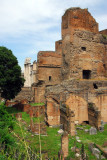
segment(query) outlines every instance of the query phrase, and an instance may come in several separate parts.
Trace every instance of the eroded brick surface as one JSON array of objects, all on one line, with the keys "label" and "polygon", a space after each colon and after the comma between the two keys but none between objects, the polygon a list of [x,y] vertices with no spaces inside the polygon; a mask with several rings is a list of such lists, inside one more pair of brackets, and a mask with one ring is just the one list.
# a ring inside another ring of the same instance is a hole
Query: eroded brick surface
[{"label": "eroded brick surface", "polygon": [[44,105],[42,106],[34,106],[30,107],[29,111],[28,112],[31,118],[32,117],[38,117],[46,115],[45,114],[45,106]]},{"label": "eroded brick surface", "polygon": [[96,108],[95,104],[91,103],[88,105],[88,114],[89,124],[96,127],[98,130],[100,128],[101,124],[101,111],[99,111],[97,107]]},{"label": "eroded brick surface", "polygon": [[63,159],[67,157],[68,155],[68,136],[67,132],[64,132],[64,133],[61,138],[61,149],[63,153]]},{"label": "eroded brick surface", "polygon": [[55,100],[50,97],[48,97],[47,100],[47,107],[46,111],[47,117],[47,123],[51,126],[56,126],[60,124],[60,114],[59,103]]}]

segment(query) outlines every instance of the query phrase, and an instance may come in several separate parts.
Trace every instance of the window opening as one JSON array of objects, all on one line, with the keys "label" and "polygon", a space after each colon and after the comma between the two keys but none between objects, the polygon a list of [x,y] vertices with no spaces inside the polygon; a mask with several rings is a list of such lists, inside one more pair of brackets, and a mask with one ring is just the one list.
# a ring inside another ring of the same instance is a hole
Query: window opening
[{"label": "window opening", "polygon": [[106,65],[104,64],[103,65],[103,66],[106,70]]},{"label": "window opening", "polygon": [[83,79],[90,79],[91,77],[91,71],[89,70],[83,70]]},{"label": "window opening", "polygon": [[51,81],[51,76],[49,76],[49,81]]},{"label": "window opening", "polygon": [[93,82],[94,89],[98,89],[98,86],[94,83]]},{"label": "window opening", "polygon": [[86,51],[86,47],[82,47],[80,48],[84,51]]}]

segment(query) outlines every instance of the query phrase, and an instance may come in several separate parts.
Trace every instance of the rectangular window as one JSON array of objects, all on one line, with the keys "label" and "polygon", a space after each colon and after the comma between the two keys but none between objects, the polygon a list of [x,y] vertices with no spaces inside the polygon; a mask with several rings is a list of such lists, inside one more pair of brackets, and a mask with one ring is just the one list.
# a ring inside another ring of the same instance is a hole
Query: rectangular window
[{"label": "rectangular window", "polygon": [[86,47],[82,47],[80,48],[84,51],[86,51]]},{"label": "rectangular window", "polygon": [[90,79],[91,77],[91,70],[83,70],[83,79]]},{"label": "rectangular window", "polygon": [[49,81],[51,81],[51,76],[49,76]]}]

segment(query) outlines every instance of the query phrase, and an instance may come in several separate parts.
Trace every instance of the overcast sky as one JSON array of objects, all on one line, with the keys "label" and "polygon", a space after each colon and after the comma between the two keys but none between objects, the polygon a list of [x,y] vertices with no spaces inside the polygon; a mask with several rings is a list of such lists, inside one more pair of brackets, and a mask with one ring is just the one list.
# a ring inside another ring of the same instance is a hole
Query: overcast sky
[{"label": "overcast sky", "polygon": [[51,50],[55,50],[55,41],[61,39],[61,18],[67,8],[74,7],[88,8],[89,11],[99,24],[99,30],[102,30],[107,28],[107,0],[0,0],[0,46],[5,46],[13,51],[13,53],[17,58],[19,62],[19,64],[23,69],[23,65],[26,57],[31,57],[33,61],[37,59],[37,55],[38,51]]}]

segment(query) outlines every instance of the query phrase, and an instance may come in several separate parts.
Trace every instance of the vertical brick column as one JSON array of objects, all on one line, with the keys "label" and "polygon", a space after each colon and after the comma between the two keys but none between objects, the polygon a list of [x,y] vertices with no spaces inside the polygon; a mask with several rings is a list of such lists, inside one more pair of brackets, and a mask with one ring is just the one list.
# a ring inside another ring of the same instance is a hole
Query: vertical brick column
[{"label": "vertical brick column", "polygon": [[29,112],[30,118],[34,117],[33,116],[33,110],[31,108]]},{"label": "vertical brick column", "polygon": [[71,136],[75,136],[75,116],[74,111],[71,111],[70,114],[70,132]]},{"label": "vertical brick column", "polygon": [[64,157],[65,159],[68,155],[68,133],[66,132],[64,132],[61,138],[61,150],[63,154],[63,160],[64,160]]},{"label": "vertical brick column", "polygon": [[52,99],[54,98],[49,98],[51,97],[47,98],[47,112],[46,110],[47,116],[47,123],[51,126],[60,125],[60,113],[59,104],[55,103],[57,102]]}]

